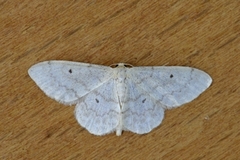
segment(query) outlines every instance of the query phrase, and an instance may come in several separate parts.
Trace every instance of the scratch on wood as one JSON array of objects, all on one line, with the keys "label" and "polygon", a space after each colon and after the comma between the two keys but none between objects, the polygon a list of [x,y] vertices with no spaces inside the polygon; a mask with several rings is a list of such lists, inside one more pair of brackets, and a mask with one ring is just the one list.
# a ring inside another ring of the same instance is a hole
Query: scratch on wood
[{"label": "scratch on wood", "polygon": [[117,11],[108,18],[110,19],[112,18],[115,17],[121,13],[125,10],[129,8],[133,8],[131,7],[136,6],[139,1],[140,0],[137,0],[133,2],[125,8],[123,8]]},{"label": "scratch on wood", "polygon": [[16,139],[20,137],[20,136],[24,134],[25,136],[26,131],[25,130],[17,134],[14,138]]},{"label": "scratch on wood", "polygon": [[117,16],[124,11],[129,8],[133,8],[131,7],[136,6],[139,1],[140,0],[137,0],[131,3],[131,4],[126,7],[119,10],[118,10],[107,18],[105,18],[98,20],[95,24],[94,22],[93,26],[97,26],[102,23],[109,19],[110,19]]},{"label": "scratch on wood", "polygon": [[190,120],[189,119],[188,124],[195,120],[196,119],[201,115],[199,113],[198,115],[194,117]]},{"label": "scratch on wood", "polygon": [[30,50],[25,52],[25,53],[22,54],[17,57],[13,60],[13,63],[15,63],[19,61],[21,59],[33,52],[35,49],[34,48]]},{"label": "scratch on wood", "polygon": [[70,31],[66,37],[68,37],[72,35],[81,29],[82,29],[83,26],[81,26],[77,27],[77,28]]},{"label": "scratch on wood", "polygon": [[192,58],[199,55],[201,51],[199,50],[198,50],[194,52],[190,55],[185,58],[189,59],[193,59]]},{"label": "scratch on wood", "polygon": [[220,142],[224,140],[229,138],[232,134],[231,132],[230,134],[229,134],[225,136],[219,140],[217,141]]},{"label": "scratch on wood", "polygon": [[56,41],[57,39],[58,41],[59,37],[58,35],[57,37],[47,43],[41,47],[38,51],[40,51],[46,48]]},{"label": "scratch on wood", "polygon": [[160,37],[167,32],[173,29],[174,28],[175,28],[179,25],[186,20],[186,17],[182,17],[181,19],[176,22],[166,29],[162,31],[162,32],[157,35],[159,37]]},{"label": "scratch on wood", "polygon": [[66,129],[62,132],[60,134],[59,133],[57,137],[59,137],[63,135],[69,131],[71,129],[69,128]]},{"label": "scratch on wood", "polygon": [[37,115],[43,110],[41,108],[37,110],[37,111],[30,115],[30,118],[33,118]]},{"label": "scratch on wood", "polygon": [[204,10],[192,17],[192,19],[196,19],[204,15],[205,14],[207,14],[209,10],[209,8],[208,8]]},{"label": "scratch on wood", "polygon": [[225,43],[218,47],[217,50],[222,48],[231,43],[236,39],[239,37],[237,36],[234,37],[230,39]]},{"label": "scratch on wood", "polygon": [[8,54],[9,55],[6,55],[0,59],[0,63],[1,63],[5,61],[6,61],[7,57],[8,58],[12,56]]}]

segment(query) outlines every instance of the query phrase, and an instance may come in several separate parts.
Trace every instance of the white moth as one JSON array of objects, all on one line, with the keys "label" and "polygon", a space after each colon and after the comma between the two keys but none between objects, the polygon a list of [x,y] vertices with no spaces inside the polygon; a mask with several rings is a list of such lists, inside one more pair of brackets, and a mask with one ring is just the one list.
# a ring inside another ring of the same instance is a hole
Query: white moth
[{"label": "white moth", "polygon": [[197,97],[210,86],[212,79],[208,74],[200,70],[194,68],[177,66],[136,67],[123,63],[119,63],[111,67],[91,64],[66,61],[45,61],[32,66],[28,72],[30,76],[35,82],[45,93],[45,94],[59,102],[67,105],[76,104],[75,113],[76,118],[79,124],[85,128],[91,133],[97,135],[104,135],[116,131],[116,135],[121,135],[122,131],[131,131],[138,134],[144,134],[149,132],[156,127],[162,122],[164,115],[164,110],[174,108],[191,101]]}]

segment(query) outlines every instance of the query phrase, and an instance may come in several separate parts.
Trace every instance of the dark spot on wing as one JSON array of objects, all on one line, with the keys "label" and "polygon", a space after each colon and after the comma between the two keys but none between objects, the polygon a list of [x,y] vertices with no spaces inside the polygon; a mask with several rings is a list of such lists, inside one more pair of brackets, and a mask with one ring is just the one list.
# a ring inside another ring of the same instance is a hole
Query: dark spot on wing
[{"label": "dark spot on wing", "polygon": [[72,73],[72,71],[73,70],[69,69],[69,73]]},{"label": "dark spot on wing", "polygon": [[142,100],[142,103],[145,103],[146,99],[146,98]]},{"label": "dark spot on wing", "polygon": [[173,78],[173,75],[171,73],[170,78]]},{"label": "dark spot on wing", "polygon": [[95,99],[98,104],[99,102],[99,100],[97,98]]}]

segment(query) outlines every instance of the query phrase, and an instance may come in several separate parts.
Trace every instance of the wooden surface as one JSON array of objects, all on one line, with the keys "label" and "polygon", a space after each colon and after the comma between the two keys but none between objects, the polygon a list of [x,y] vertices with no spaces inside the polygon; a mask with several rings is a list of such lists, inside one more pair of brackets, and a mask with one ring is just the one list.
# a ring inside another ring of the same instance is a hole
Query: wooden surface
[{"label": "wooden surface", "polygon": [[[219,1],[209,0],[189,1],[185,0],[155,1],[134,0],[124,1],[98,1],[94,0],[68,1],[60,0],[55,2],[51,1],[33,0],[12,1],[0,0],[0,7],[0,80],[1,88],[0,93],[1,97],[0,106],[0,159],[152,159],[229,159],[233,160],[240,156],[240,35],[240,4],[239,0]],[[166,111],[164,120],[161,125],[148,134],[144,135],[139,135],[124,131],[122,136],[117,137],[115,133],[100,137],[92,135],[78,124],[73,114],[74,106],[69,107],[62,105],[46,96],[29,77],[27,71],[31,65],[47,60],[67,60],[107,65],[120,62],[125,62],[137,66],[149,65],[153,66],[170,65],[191,66],[205,71],[211,75],[214,81],[211,87],[195,100],[179,108]]]}]

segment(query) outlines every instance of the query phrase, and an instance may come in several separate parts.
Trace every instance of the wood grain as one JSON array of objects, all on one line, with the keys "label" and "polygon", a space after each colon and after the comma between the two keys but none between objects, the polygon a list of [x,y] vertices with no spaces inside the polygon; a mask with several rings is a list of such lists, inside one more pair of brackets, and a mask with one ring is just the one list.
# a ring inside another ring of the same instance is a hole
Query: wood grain
[{"label": "wood grain", "polygon": [[[1,119],[0,124],[0,159],[199,159],[238,159],[240,155],[240,60],[240,2],[236,0],[225,1],[203,0],[190,0],[150,1],[136,0],[122,1],[118,0],[112,1],[108,0],[102,1],[88,0],[75,1],[71,0],[65,1],[61,0],[57,1],[28,0],[14,1],[0,0],[0,82],[1,86],[0,115]],[[160,65],[175,65],[195,67],[205,71],[211,75],[213,79],[212,86],[198,98],[182,107],[165,112],[165,118],[161,125],[148,134],[144,135],[139,135],[128,132],[124,132],[122,136],[118,137],[113,134],[100,137],[92,135],[78,125],[73,114],[74,106],[70,107],[62,105],[47,97],[34,83],[27,74],[28,67],[36,63],[47,60],[68,60],[108,65],[120,62],[130,63],[136,66],[149,65],[155,66]]]}]

